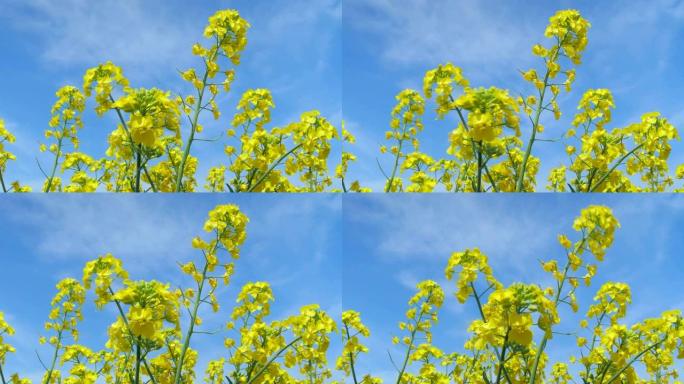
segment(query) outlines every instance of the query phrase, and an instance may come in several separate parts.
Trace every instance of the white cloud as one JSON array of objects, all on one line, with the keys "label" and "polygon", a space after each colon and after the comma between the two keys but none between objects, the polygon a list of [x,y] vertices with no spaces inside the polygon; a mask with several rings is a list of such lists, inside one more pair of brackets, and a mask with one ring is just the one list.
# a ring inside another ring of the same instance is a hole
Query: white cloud
[{"label": "white cloud", "polygon": [[135,271],[160,269],[160,265],[169,265],[169,257],[178,253],[179,244],[189,244],[192,234],[200,232],[202,223],[192,219],[186,212],[175,212],[165,207],[164,202],[158,199],[138,199],[124,196],[117,198],[104,196],[88,198],[62,196],[53,198],[43,197],[32,197],[29,204],[20,204],[8,214],[8,218],[13,222],[30,228],[30,241],[37,252],[46,260],[71,260],[86,261],[108,252],[123,259],[127,267]]},{"label": "white cloud", "polygon": [[478,0],[469,0],[456,2],[441,0],[410,0],[399,2],[388,0],[349,0],[349,6],[345,6],[345,18],[353,27],[380,37],[380,53],[387,62],[403,64],[428,64],[432,65],[449,60],[462,64],[467,63],[485,63],[490,67],[507,63],[511,60],[519,60],[522,52],[528,52],[531,46],[530,36],[538,36],[540,32],[535,30],[521,18],[514,23],[510,22],[510,8],[504,5],[494,7]]},{"label": "white cloud", "polygon": [[494,265],[524,273],[529,262],[545,256],[542,252],[555,242],[555,236],[558,231],[567,229],[562,221],[551,223],[545,220],[539,220],[538,213],[534,210],[525,211],[518,209],[512,210],[509,199],[492,198],[486,199],[476,197],[443,195],[430,197],[417,195],[418,196],[396,196],[370,199],[378,207],[371,210],[358,209],[350,212],[352,220],[371,224],[378,229],[375,241],[378,254],[390,260],[420,262],[444,262],[453,252],[479,246],[482,251],[489,255]]},{"label": "white cloud", "polygon": [[40,35],[44,40],[35,48],[41,57],[51,65],[64,65],[85,64],[90,66],[106,60],[111,60],[120,65],[125,66],[139,65],[149,69],[162,65],[176,64],[185,58],[191,58],[189,51],[193,39],[198,39],[202,31],[199,27],[191,23],[192,19],[187,17],[179,18],[162,2],[152,1],[124,1],[108,0],[98,1],[96,6],[89,0],[66,0],[57,2],[48,0],[10,0],[0,7],[0,13],[18,28]]},{"label": "white cloud", "polygon": [[[192,237],[205,234],[201,229],[209,208],[197,210],[205,200],[188,199],[185,207],[174,208],[181,200],[168,196],[162,199],[149,196],[123,196],[101,195],[88,198],[64,195],[51,197],[25,196],[26,200],[7,211],[6,218],[16,225],[27,227],[30,238],[26,239],[40,256],[48,260],[64,261],[69,260],[86,261],[108,252],[124,260],[126,267],[135,272],[154,272],[175,271],[176,263],[194,255],[190,245]],[[259,201],[271,206],[266,210],[254,210],[252,204],[235,198],[218,200],[207,196],[215,204],[233,202],[238,204],[251,220],[247,229],[248,239],[242,251],[241,265],[261,279],[270,280],[275,286],[288,284],[302,274],[318,268],[323,261],[332,256],[328,253],[337,239],[334,233],[334,217],[339,216],[340,201],[337,197],[283,200],[277,203],[264,196]],[[301,262],[302,267],[293,274],[291,264],[283,264],[281,259],[272,255],[275,248],[292,255],[292,262]],[[332,219],[317,219],[325,216]]]}]

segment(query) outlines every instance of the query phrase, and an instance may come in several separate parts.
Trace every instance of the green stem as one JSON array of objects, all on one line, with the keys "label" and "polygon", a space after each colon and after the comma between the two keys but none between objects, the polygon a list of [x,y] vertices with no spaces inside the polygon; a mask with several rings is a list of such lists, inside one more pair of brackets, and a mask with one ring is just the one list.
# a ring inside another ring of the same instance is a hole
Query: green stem
[{"label": "green stem", "polygon": [[59,159],[61,156],[63,137],[59,137],[57,145],[58,145],[57,152],[55,155],[55,157],[50,177],[48,178],[48,182],[45,189],[44,190],[45,193],[49,193],[51,189],[56,171],[56,170],[58,166]]},{"label": "green stem", "polygon": [[484,322],[487,322],[481,303],[479,296],[476,291],[473,282],[471,282],[470,285],[472,292],[473,290],[474,297],[475,297],[479,312],[481,317]]},{"label": "green stem", "polygon": [[190,324],[187,332],[185,338],[176,367],[174,382],[176,384],[180,384],[183,365],[186,353],[189,348],[191,338],[194,332],[195,323],[199,307],[202,300],[202,295],[208,267],[208,263],[205,262],[202,274],[202,278],[199,284],[197,295],[194,302],[190,319]]},{"label": "green stem", "polygon": [[511,328],[507,329],[502,348],[499,360],[499,364],[496,381],[495,383],[498,384],[500,383],[502,376],[503,369],[505,364],[505,356],[510,329]]},{"label": "green stem", "polygon": [[141,171],[142,158],[141,157],[141,150],[140,146],[138,146],[138,150],[136,154],[136,177],[135,192],[140,192]]},{"label": "green stem", "polygon": [[135,384],[140,384],[140,370],[141,354],[140,339],[139,336],[136,345],[136,352],[135,373]]},{"label": "green stem", "polygon": [[488,166],[487,168],[486,162],[484,165],[485,173],[487,176],[495,192],[499,192],[498,186],[495,183],[492,176],[489,171]]},{"label": "green stem", "polygon": [[[542,354],[546,346],[548,339],[546,331],[536,353],[530,378],[527,384],[534,384],[536,379],[538,367],[540,360]],[[555,296],[554,303],[556,307],[560,299],[560,295],[565,283],[570,266],[570,262],[568,261],[565,266],[564,271]],[[583,247],[586,240],[585,236],[574,251],[576,251]]]},{"label": "green stem", "polygon": [[[55,346],[54,352],[50,368],[47,375],[46,379],[44,383],[49,384],[56,365],[57,360],[59,351],[61,347],[62,338],[63,330],[59,329],[57,337],[57,343]],[[66,313],[64,313],[62,321],[62,325],[66,320]]]},{"label": "green stem", "polygon": [[[134,338],[134,336],[131,330],[127,319],[123,311],[123,309],[120,303],[117,299],[113,299],[114,303],[115,303],[129,335],[129,337]],[[157,384],[155,377],[154,377],[145,357],[143,355],[142,361],[149,376],[153,384]],[[111,295],[115,295],[113,291],[110,286],[109,291]]]},{"label": "green stem", "polygon": [[[476,290],[473,282],[471,281],[470,286],[473,292],[473,296],[475,297],[478,308],[482,321],[487,322],[487,320],[484,313],[479,295]],[[509,384],[511,383],[511,380],[504,365],[503,370],[504,376]],[[500,361],[503,361],[503,357],[499,353],[498,348],[494,347],[495,354]]]},{"label": "green stem", "polygon": [[610,168],[606,174],[601,177],[597,183],[593,186],[589,192],[594,192],[610,175],[618,166],[620,166],[625,159],[643,146],[643,144],[640,144],[624,155]]},{"label": "green stem", "polygon": [[404,359],[402,368],[399,373],[396,384],[400,384],[404,373],[406,369],[413,345],[418,327],[421,321],[423,316],[422,310],[417,320],[416,325],[411,333],[410,342],[408,346],[406,354]]},{"label": "green stem", "polygon": [[[354,383],[354,384],[358,384],[358,382],[355,370],[354,361],[354,357],[352,353],[350,352],[349,354],[350,368],[352,375]],[[345,329],[347,337],[347,339],[350,339],[350,333],[347,324],[345,324]]]},{"label": "green stem", "polygon": [[147,169],[143,163],[143,170],[153,191],[153,192],[157,192],[157,190],[153,181]]},{"label": "green stem", "polygon": [[259,179],[256,183],[248,188],[247,192],[251,192],[263,182],[268,176],[284,159],[302,146],[302,144],[298,144],[298,145],[294,147],[289,151],[283,155],[275,162],[271,166]]},{"label": "green stem", "polygon": [[658,347],[660,344],[664,342],[664,340],[658,341],[660,342],[655,343],[642,351],[633,358],[622,368],[605,383],[605,384],[609,384],[618,379],[621,374],[626,370],[637,360],[646,353],[651,350]]},{"label": "green stem", "polygon": [[[494,181],[489,171],[486,161],[483,165],[484,170],[490,181],[495,192],[500,192]],[[455,108],[460,120],[463,125],[467,133],[469,129],[466,121],[460,108]],[[470,141],[473,148],[473,152],[477,152],[479,157],[481,155],[480,150],[476,147],[475,142],[471,137]],[[452,102],[453,102],[453,97],[450,97]]]},{"label": "green stem", "polygon": [[550,71],[547,69],[544,79],[544,85],[541,91],[532,128],[532,133],[525,152],[522,162],[516,185],[516,192],[522,192],[527,163],[531,153],[533,145],[535,141],[540,118],[543,108],[543,103],[547,88],[550,74]]},{"label": "green stem", "polygon": [[2,368],[2,366],[0,363],[0,378],[2,382],[2,384],[7,384]]},{"label": "green stem", "polygon": [[276,354],[272,356],[266,364],[257,372],[255,376],[251,377],[245,384],[249,384],[253,383],[256,379],[260,377],[273,362],[286,350],[301,339],[301,337],[298,337],[292,341],[288,344],[279,350]]},{"label": "green stem", "polygon": [[[132,150],[135,152],[135,146],[133,142],[132,137],[126,123],[120,110],[118,107],[113,107],[116,112],[124,130],[126,132]],[[145,164],[142,164],[142,168],[149,180],[153,192],[157,192],[157,190],[149,175]],[[110,94],[110,100],[113,104],[115,102],[114,98]]]},{"label": "green stem", "polygon": [[[0,171],[0,184],[4,193],[7,193],[7,190],[2,173],[2,171]],[[1,375],[1,370],[0,373]]]},{"label": "green stem", "polygon": [[[205,70],[202,82],[202,86],[199,90],[198,98],[196,103],[191,122],[191,129],[190,136],[186,144],[177,175],[175,189],[176,193],[181,191],[183,175],[187,159],[189,156],[191,147],[196,133],[198,121],[206,88],[209,71],[205,62]],[[214,52],[214,56],[209,60],[213,60],[216,54]]]},{"label": "green stem", "polygon": [[387,185],[385,189],[385,193],[389,193],[394,181],[398,167],[399,160],[401,156],[401,152],[403,145],[404,138],[406,131],[406,125],[407,124],[403,123],[402,138],[398,140],[399,142],[397,152],[395,155],[395,159],[393,168],[391,176]]},{"label": "green stem", "polygon": [[[540,97],[538,102],[534,120],[533,122],[531,138],[530,139],[524,155],[516,186],[516,192],[522,192],[524,181],[524,177],[528,160],[531,154],[532,147],[535,141],[537,131],[542,110],[543,110],[543,102],[547,87],[550,75],[550,71],[547,65],[547,69],[544,78],[544,85],[540,93]],[[557,59],[562,45],[568,33],[561,39],[557,40],[557,46],[553,57],[549,58],[549,62],[553,62]]]},{"label": "green stem", "polygon": [[482,154],[481,150],[478,150],[477,157],[477,188],[476,192],[482,192],[482,173],[483,169],[482,164]]}]

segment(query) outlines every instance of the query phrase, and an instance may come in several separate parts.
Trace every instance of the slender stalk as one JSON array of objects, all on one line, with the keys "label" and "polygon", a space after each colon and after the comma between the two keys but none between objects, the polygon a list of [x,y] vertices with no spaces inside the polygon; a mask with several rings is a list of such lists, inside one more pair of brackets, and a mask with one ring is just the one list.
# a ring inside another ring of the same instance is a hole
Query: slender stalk
[{"label": "slender stalk", "polygon": [[[486,161],[482,166],[491,183],[493,188],[495,192],[500,192],[494,181],[487,166]],[[463,125],[466,132],[470,130],[467,123],[460,108],[455,108],[460,120]],[[475,146],[475,142],[471,137],[470,141],[473,148],[473,152],[477,152],[480,157],[482,152]],[[453,97],[450,97],[452,102],[453,102]]]},{"label": "slender stalk", "polygon": [[396,384],[400,384],[404,373],[407,366],[413,344],[414,343],[416,330],[414,329],[411,333],[410,343],[409,344],[403,363],[402,367],[400,371],[397,379]]},{"label": "slender stalk", "polygon": [[135,192],[140,192],[141,171],[142,158],[140,145],[139,147],[138,145],[138,150],[136,156],[136,175],[135,188]]},{"label": "slender stalk", "polygon": [[[198,121],[207,85],[207,82],[209,74],[209,70],[206,61],[205,63],[205,70],[202,81],[202,86],[199,90],[198,96],[191,121],[191,129],[190,136],[186,144],[178,171],[175,188],[176,193],[181,191],[181,190],[184,171],[187,159],[189,156],[190,150],[196,133]],[[213,61],[218,51],[218,48],[209,60]]]},{"label": "slender stalk", "polygon": [[470,285],[471,289],[473,292],[475,297],[479,312],[483,321],[487,322],[482,306],[481,301],[478,295],[473,282],[471,282]]},{"label": "slender stalk", "polygon": [[[1,169],[0,172],[0,184],[4,193],[7,193],[7,190],[2,173]],[[0,372],[1,374],[1,370]]]},{"label": "slender stalk", "polygon": [[491,174],[490,173],[488,168],[487,167],[486,162],[484,165],[485,173],[487,176],[495,192],[499,192],[498,186],[495,183]]},{"label": "slender stalk", "polygon": [[[475,297],[479,312],[481,317],[484,322],[488,322],[484,313],[481,302],[480,297],[475,288],[474,283],[470,282],[470,286],[473,292],[473,296]],[[512,383],[508,375],[505,365],[502,369],[502,371],[508,383]],[[500,361],[503,361],[503,358],[501,354],[499,354],[498,348],[494,347],[495,354]]]},{"label": "slender stalk", "polygon": [[[538,367],[540,360],[542,354],[546,346],[548,339],[546,331],[539,346],[536,353],[532,371],[530,377],[528,384],[534,384],[536,379]],[[558,306],[557,305],[560,299],[560,295],[565,283],[570,266],[570,262],[567,260],[561,280],[558,287],[556,294],[555,293],[554,306]],[[575,252],[584,246],[587,236],[585,236],[580,243],[576,246],[574,250]]]},{"label": "slender stalk", "polygon": [[[611,366],[612,365],[612,361],[609,361],[608,364],[606,364],[604,369],[603,369],[598,382],[601,383],[602,383],[608,370]],[[660,381],[656,379],[656,383],[660,383]]]},{"label": "slender stalk", "polygon": [[247,192],[251,192],[259,186],[277,166],[288,156],[294,152],[302,146],[302,144],[299,144],[283,155],[275,162],[269,168],[259,179],[256,183],[252,185],[248,188]]},{"label": "slender stalk", "polygon": [[140,339],[139,336],[136,345],[136,352],[135,373],[135,379],[134,383],[137,384],[141,383],[140,382],[140,372],[141,354]]},{"label": "slender stalk", "polygon": [[636,361],[642,356],[649,351],[657,347],[664,342],[664,340],[660,340],[662,341],[657,342],[645,349],[639,353],[633,358],[622,368],[605,383],[605,384],[609,384],[618,379],[621,374],[626,370]]},{"label": "slender stalk", "polygon": [[251,377],[245,384],[249,384],[253,383],[256,379],[260,377],[273,362],[286,350],[301,339],[301,337],[298,337],[292,341],[288,344],[279,350],[276,354],[272,356],[264,366],[257,372],[255,376]]},{"label": "slender stalk", "polygon": [[157,192],[157,190],[153,181],[147,169],[143,162],[143,170],[147,179],[150,184],[151,188],[152,188],[153,192]]},{"label": "slender stalk", "polygon": [[[113,107],[116,112],[124,130],[126,132],[131,148],[134,152],[138,152],[139,156],[139,148],[137,151],[133,142],[132,137],[120,109],[117,107]],[[153,192],[158,192],[152,180],[144,163],[142,163],[141,166],[150,183]],[[113,104],[115,102],[114,98],[110,94],[110,100]],[[136,173],[139,173],[139,170],[136,170]]]},{"label": "slender stalk", "polygon": [[61,156],[62,149],[63,137],[59,137],[57,145],[58,146],[56,155],[55,156],[51,173],[48,179],[48,182],[44,190],[45,193],[49,193],[51,189],[55,175],[57,167],[58,167],[59,159]]},{"label": "slender stalk", "polygon": [[393,169],[387,185],[385,189],[385,193],[389,193],[396,175],[398,167],[399,160],[401,156],[401,151],[403,146],[404,138],[406,131],[406,123],[401,123],[403,124],[402,135],[399,141],[397,152],[395,155],[395,159]]},{"label": "slender stalk", "polygon": [[[546,94],[546,91],[549,84],[550,71],[547,65],[546,72],[544,78],[543,87],[540,93],[540,97],[538,101],[532,128],[532,133],[525,152],[516,184],[516,192],[522,192],[527,163],[532,151],[532,147],[535,141],[540,118],[544,105],[544,98]],[[552,58],[549,58],[549,62],[555,61],[558,57],[562,45],[567,35],[562,37],[564,38],[557,40],[557,48]]]},{"label": "slender stalk", "polygon": [[180,384],[183,365],[186,353],[189,348],[191,338],[194,332],[195,322],[200,304],[202,301],[202,296],[208,268],[208,263],[205,262],[202,274],[202,278],[199,283],[197,295],[194,301],[190,319],[190,323],[177,363],[174,378],[174,384]]},{"label": "slender stalk", "polygon": [[543,108],[543,103],[548,85],[548,81],[550,76],[550,72],[547,68],[544,80],[544,85],[541,91],[534,118],[532,129],[532,133],[522,160],[521,166],[516,185],[516,192],[522,192],[527,163],[531,153],[533,145],[535,141],[540,118]]},{"label": "slender stalk", "polygon": [[403,363],[402,368],[399,373],[396,384],[400,384],[404,373],[408,364],[408,362],[414,342],[418,327],[423,317],[423,311],[421,311],[417,320],[416,325],[411,333],[410,342],[408,346],[406,354]]},{"label": "slender stalk", "polygon": [[2,365],[0,365],[0,378],[2,382],[2,384],[7,384],[2,368]]},{"label": "slender stalk", "polygon": [[[63,331],[64,330],[60,329],[57,335],[57,344],[55,345],[54,352],[50,368],[49,368],[45,382],[47,384],[49,384],[57,362],[58,356],[59,351],[61,347]],[[62,325],[66,320],[66,313],[63,314]]]},{"label": "slender stalk", "polygon": [[617,167],[621,165],[624,160],[643,146],[643,144],[640,144],[624,155],[610,168],[606,174],[601,177],[597,183],[593,186],[589,192],[594,192],[610,175]]},{"label": "slender stalk", "polygon": [[498,384],[500,383],[502,376],[503,369],[505,364],[505,357],[510,328],[506,330],[506,334],[504,340],[503,345],[500,356],[499,364],[496,381],[495,383]]},{"label": "slender stalk", "polygon": [[[358,382],[355,370],[354,361],[354,357],[352,353],[350,351],[349,355],[350,367],[352,374],[354,384],[358,384]],[[345,323],[345,330],[347,337],[347,339],[350,339],[350,334],[348,326]]]},{"label": "slender stalk", "polygon": [[478,150],[477,157],[477,188],[476,192],[482,192],[482,173],[483,169],[482,164],[482,154],[481,150]]},{"label": "slender stalk", "polygon": [[[116,304],[117,308],[127,330],[130,337],[132,338],[134,337],[129,325],[128,321],[123,311],[123,308],[118,300],[114,299],[114,303]],[[153,384],[158,384],[147,362],[145,357],[143,355],[142,361],[147,372]],[[113,291],[110,286],[109,290],[110,294],[114,295]]]}]

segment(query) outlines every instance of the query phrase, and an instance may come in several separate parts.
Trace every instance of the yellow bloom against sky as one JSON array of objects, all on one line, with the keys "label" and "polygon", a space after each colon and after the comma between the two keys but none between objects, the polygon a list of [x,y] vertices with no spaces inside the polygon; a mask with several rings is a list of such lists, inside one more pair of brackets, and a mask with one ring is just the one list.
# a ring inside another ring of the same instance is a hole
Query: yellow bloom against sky
[{"label": "yellow bloom against sky", "polygon": [[[677,126],[683,122],[679,98],[680,56],[673,47],[682,33],[684,7],[676,0],[633,1],[629,7],[589,1],[535,2],[421,1],[346,0],[327,0],[258,3],[239,1],[228,7],[217,1],[189,5],[178,2],[141,1],[93,3],[81,0],[69,0],[66,8],[39,1],[10,1],[3,5],[1,22],[11,60],[7,63],[6,110],[0,110],[4,128],[0,141],[0,189],[6,192],[196,192],[536,192],[681,192],[684,188],[684,156]],[[46,103],[45,116],[34,112],[40,103]],[[56,45],[65,52],[60,56],[52,50]],[[21,71],[32,74],[26,81]]]},{"label": "yellow bloom against sky", "polygon": [[[187,364],[196,364],[197,377],[203,377],[209,361],[228,354],[225,347],[245,345],[239,330],[259,317],[271,327],[257,332],[254,337],[271,333],[274,341],[270,348],[282,348],[274,333],[280,332],[275,320],[292,320],[283,336],[288,343],[319,325],[332,326],[327,317],[337,320],[341,315],[340,234],[341,200],[333,196],[320,195],[301,200],[290,196],[230,199],[216,195],[168,196],[152,199],[84,199],[78,196],[47,199],[25,197],[0,201],[3,244],[12,245],[0,252],[2,264],[13,270],[12,278],[3,279],[0,297],[0,361],[7,376],[16,372],[38,383],[44,372],[33,351],[37,349],[44,363],[50,368],[53,348],[80,345],[88,350],[61,349],[55,366],[64,380],[69,375],[60,362],[96,357],[102,348],[121,351],[131,349],[130,332],[148,346],[165,344],[164,336],[177,329],[180,336],[187,338],[189,314],[199,302],[191,348],[186,350]],[[169,357],[154,352],[146,362],[160,370]],[[330,341],[329,360],[342,348],[338,337]],[[306,338],[307,348],[315,348],[326,340]],[[129,324],[116,317],[120,312],[114,302],[119,302]],[[301,356],[288,354],[287,358],[301,364]],[[9,343],[18,353],[10,353],[3,343]],[[184,339],[180,339],[175,351],[181,353]],[[10,332],[4,321],[16,331]],[[169,372],[172,381],[176,372]]]},{"label": "yellow bloom against sky", "polygon": [[[358,149],[356,166],[350,168],[350,176],[375,190],[408,191],[568,191],[583,192],[679,190],[684,159],[676,128],[683,124],[678,81],[682,57],[668,48],[681,38],[684,7],[680,1],[631,1],[629,8],[615,3],[584,1],[543,2],[539,1],[405,1],[400,4],[386,1],[349,0],[345,2],[344,33],[344,95],[344,111],[348,129],[357,136]],[[399,117],[396,112],[406,106],[407,94],[420,108]]]},{"label": "yellow bloom against sky", "polygon": [[[2,281],[1,354],[5,367],[37,381],[44,375],[65,378],[78,372],[97,378],[93,366],[141,350],[139,364],[172,381],[193,377],[218,378],[237,374],[257,356],[273,358],[278,365],[259,374],[284,375],[283,366],[326,383],[344,377],[376,383],[416,377],[442,379],[441,364],[454,367],[479,366],[492,381],[499,375],[518,375],[530,381],[531,375],[517,368],[519,359],[532,361],[543,352],[536,377],[575,377],[600,373],[602,358],[624,364],[607,350],[633,357],[657,347],[663,360],[645,359],[622,373],[645,375],[645,368],[664,376],[681,367],[681,359],[670,365],[666,356],[681,356],[681,298],[675,293],[682,289],[678,255],[683,243],[677,231],[684,221],[684,203],[675,195],[651,195],[648,199],[635,195],[486,195],[350,195],[342,196],[251,195],[232,200],[218,195],[104,196],[95,199],[82,196],[17,196],[0,203],[0,229],[12,248],[1,255],[9,276]],[[501,373],[484,362],[503,355],[510,359]],[[43,371],[31,352],[37,343],[47,368]],[[597,340],[591,335],[598,322],[601,326]],[[605,373],[621,376],[620,366]],[[402,362],[397,372],[392,367],[392,360]],[[123,370],[139,372],[133,363]],[[58,349],[57,360],[48,359]]]},{"label": "yellow bloom against sky", "polygon": [[184,2],[180,0],[1,0],[0,7],[0,48],[6,56],[0,66],[0,204],[0,384],[386,384],[647,384],[678,384],[684,365],[684,236],[684,197],[684,148],[679,135],[684,124],[683,79],[684,0],[630,0],[630,4],[563,0],[297,0]]},{"label": "yellow bloom against sky", "polygon": [[[344,172],[335,170],[341,163],[341,37],[341,4],[338,0],[255,2],[241,1],[227,5],[219,0],[194,4],[178,1],[108,1],[96,3],[80,0],[70,0],[59,5],[38,1],[8,1],[0,5],[3,46],[16,60],[1,70],[12,75],[3,80],[2,124],[21,144],[3,133],[1,139],[0,183],[3,191],[90,192],[108,190],[114,192],[237,191],[325,191],[346,189],[342,182]],[[46,103],[42,114],[15,99],[32,99],[31,104]],[[39,156],[37,165],[19,164]],[[19,86],[33,90],[22,95]],[[361,188],[349,180],[350,188]],[[31,75],[20,80],[23,71]]]},{"label": "yellow bloom against sky", "polygon": [[[398,374],[386,352],[401,369],[409,345],[413,346],[405,373],[441,376],[440,364],[458,368],[472,364],[473,351],[483,362],[501,352],[507,328],[510,344],[505,350],[511,361],[509,374],[514,375],[521,344],[536,351],[546,337],[546,381],[552,375],[563,376],[566,371],[576,380],[586,369],[580,351],[591,360],[588,370],[595,373],[602,351],[588,352],[596,322],[603,316],[605,332],[594,344],[606,348],[624,338],[628,329],[657,341],[658,329],[666,329],[677,321],[677,312],[682,310],[681,284],[680,251],[684,245],[677,229],[684,221],[684,206],[677,196],[575,196],[455,196],[442,194],[415,196],[352,196],[344,200],[344,277],[343,296],[346,307],[358,311],[371,335],[358,338],[367,351],[359,353],[356,368],[360,374],[371,373],[387,382],[395,382]],[[680,356],[681,331],[671,331],[670,347],[674,357]],[[642,340],[629,343],[632,356],[647,346]],[[674,365],[660,372],[682,369],[682,360],[675,360]],[[486,369],[490,380],[496,381],[497,369]],[[432,284],[425,281],[437,283],[440,288],[430,295]],[[472,373],[473,380],[481,379],[482,371]],[[647,366],[654,369],[657,364],[649,358]],[[434,298],[432,304],[422,305],[427,297]],[[643,375],[646,369],[642,365],[636,372]],[[618,324],[611,328],[610,319]]]}]

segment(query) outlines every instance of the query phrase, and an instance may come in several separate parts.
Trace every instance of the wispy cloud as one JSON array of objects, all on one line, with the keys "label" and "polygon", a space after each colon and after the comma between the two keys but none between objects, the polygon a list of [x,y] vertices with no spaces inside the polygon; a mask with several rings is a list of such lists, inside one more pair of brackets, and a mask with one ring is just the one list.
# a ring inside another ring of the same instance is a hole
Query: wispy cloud
[{"label": "wispy cloud", "polygon": [[[123,259],[128,268],[138,272],[162,271],[176,268],[175,263],[194,256],[190,243],[192,237],[204,234],[202,226],[209,210],[218,204],[237,203],[251,219],[248,229],[248,241],[243,248],[241,264],[249,274],[271,281],[275,285],[285,285],[302,274],[315,270],[327,259],[338,256],[331,254],[336,240],[335,225],[341,204],[338,198],[293,199],[287,203],[275,203],[266,196],[259,202],[272,204],[268,210],[253,209],[254,200],[203,198],[187,199],[103,195],[85,199],[78,196],[42,197],[38,196],[30,198],[30,204],[23,203],[14,208],[6,208],[5,219],[28,230],[23,240],[47,261],[85,261],[109,252]],[[281,263],[277,258],[269,257],[276,250],[289,253],[292,262],[296,260],[302,265],[298,273],[293,273],[290,265]],[[305,243],[307,252],[300,252]]]},{"label": "wispy cloud", "polygon": [[436,198],[418,195],[395,198],[381,197],[367,199],[373,206],[367,209],[359,207],[350,209],[350,219],[368,226],[377,230],[374,235],[377,254],[388,260],[435,261],[445,261],[453,252],[475,247],[479,247],[490,256],[494,264],[520,271],[524,270],[526,261],[536,260],[550,243],[555,242],[555,235],[566,223],[560,222],[551,224],[538,220],[537,213],[533,210],[526,215],[512,215],[506,207],[509,203],[503,199],[481,199],[470,197],[453,198],[449,195],[443,195]]},{"label": "wispy cloud", "polygon": [[391,64],[435,64],[450,60],[460,63],[480,63],[492,67],[520,58],[520,53],[530,51],[530,38],[536,31],[522,19],[515,23],[510,23],[510,6],[502,3],[494,7],[487,2],[471,0],[457,2],[441,0],[436,1],[416,0],[397,2],[389,0],[350,0],[349,7],[345,7],[345,19],[352,27],[369,33],[370,37],[381,40],[377,44],[383,58]]},{"label": "wispy cloud", "polygon": [[0,14],[20,29],[43,36],[43,38],[34,48],[47,64],[67,66],[83,64],[94,65],[105,60],[111,60],[121,65],[144,67],[150,69],[156,66],[179,62],[184,57],[190,57],[189,48],[193,39],[197,39],[202,31],[191,23],[191,18],[180,18],[162,1],[121,1],[109,0],[99,1],[96,7],[88,0],[67,0],[58,2],[47,0],[9,0],[0,5]]},{"label": "wispy cloud", "polygon": [[17,209],[10,209],[5,218],[17,224],[30,229],[23,240],[29,243],[45,260],[59,261],[72,260],[85,261],[109,252],[123,259],[128,267],[137,271],[149,271],[169,263],[160,263],[178,252],[178,244],[186,244],[190,241],[192,234],[200,231],[201,222],[193,221],[187,213],[173,212],[164,208],[164,203],[157,199],[109,198],[97,198],[87,199],[66,196],[62,198],[35,197],[31,199],[31,204],[18,204]]},{"label": "wispy cloud", "polygon": [[[680,292],[682,284],[679,251],[682,247],[682,239],[677,230],[683,223],[684,199],[675,195],[601,195],[579,196],[546,194],[532,197],[508,195],[480,196],[431,195],[428,199],[420,196],[382,197],[366,196],[355,199],[345,214],[345,228],[352,228],[347,233],[354,260],[363,263],[363,270],[374,271],[369,274],[350,274],[349,286],[363,284],[363,290],[349,289],[350,295],[344,298],[362,313],[371,330],[370,354],[362,356],[360,365],[366,370],[392,378],[391,365],[386,352],[394,350],[389,340],[400,331],[395,327],[406,307],[406,302],[416,283],[424,279],[434,279],[449,293],[433,331],[435,345],[447,352],[460,352],[464,341],[468,338],[467,325],[479,315],[472,299],[460,306],[453,297],[454,283],[443,280],[444,260],[438,260],[435,251],[458,243],[445,241],[441,238],[462,239],[468,247],[478,245],[488,253],[496,276],[505,284],[518,281],[552,287],[555,281],[535,263],[536,259],[561,258],[563,253],[556,241],[556,233],[572,233],[571,224],[583,206],[601,204],[611,207],[622,226],[616,233],[615,240],[590,287],[581,286],[576,290],[580,308],[576,314],[568,306],[562,305],[559,312],[561,320],[557,331],[565,333],[584,332],[577,325],[586,312],[600,286],[607,281],[627,282],[632,288],[633,303],[624,322],[629,325],[660,314],[664,310],[682,308],[682,302],[671,292]],[[558,334],[548,348],[550,361],[567,361],[568,356],[578,353],[574,337]],[[381,307],[373,298],[379,292],[384,295]],[[394,247],[387,248],[386,241],[397,242]],[[516,241],[509,234],[520,236]]]}]

